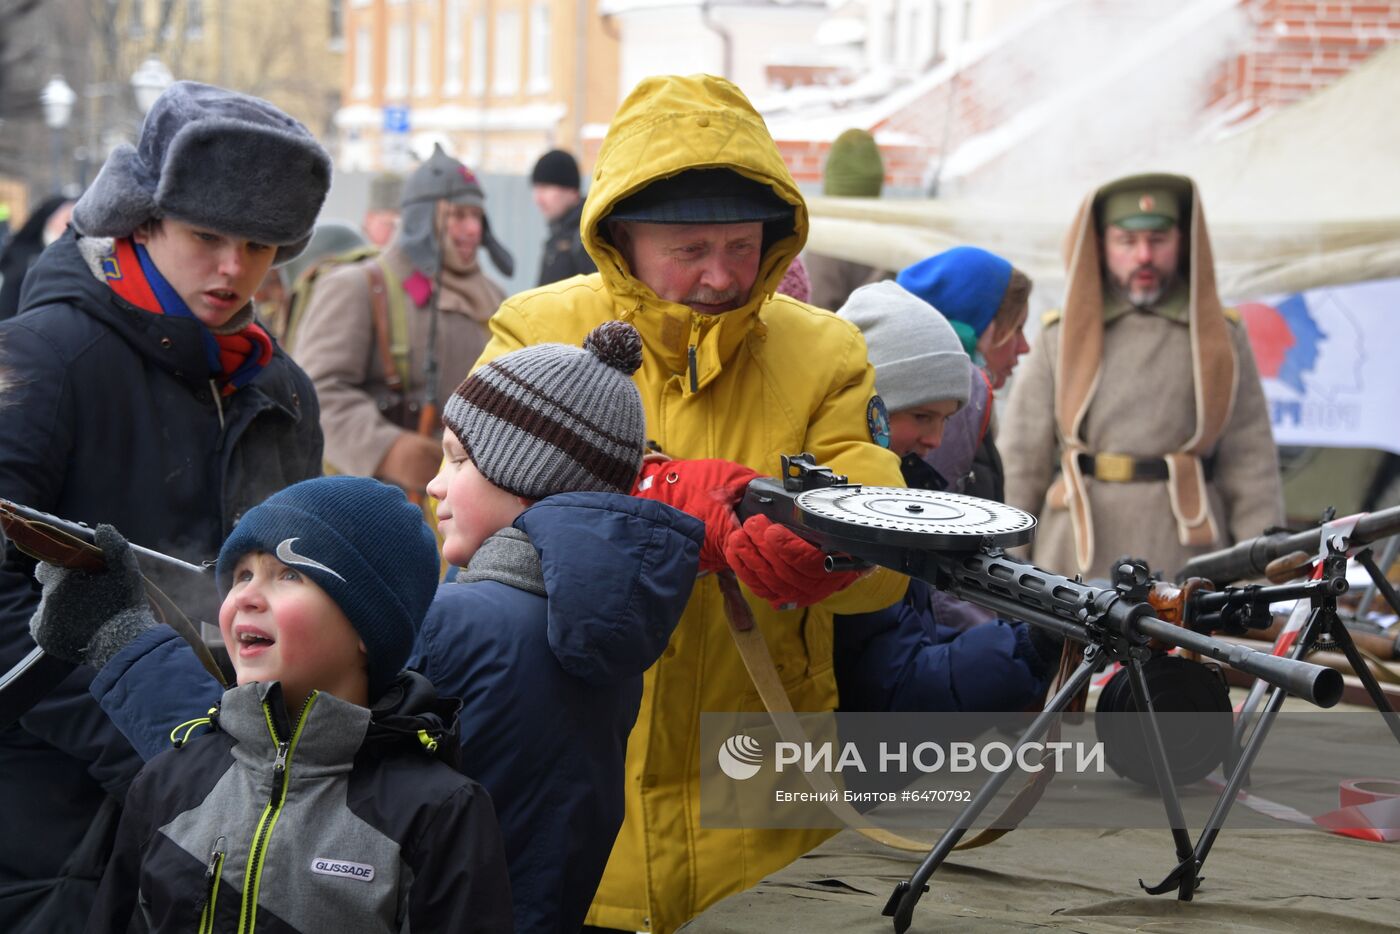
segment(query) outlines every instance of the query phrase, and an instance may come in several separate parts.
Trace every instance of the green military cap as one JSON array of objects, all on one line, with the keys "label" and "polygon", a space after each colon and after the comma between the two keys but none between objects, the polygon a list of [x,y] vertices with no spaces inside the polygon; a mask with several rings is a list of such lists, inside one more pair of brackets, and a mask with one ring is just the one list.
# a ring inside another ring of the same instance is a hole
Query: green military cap
[{"label": "green military cap", "polygon": [[1117,226],[1129,230],[1165,230],[1177,224],[1180,219],[1180,206],[1177,194],[1167,187],[1149,186],[1124,189],[1108,194],[1101,204],[1099,218],[1102,227]]}]

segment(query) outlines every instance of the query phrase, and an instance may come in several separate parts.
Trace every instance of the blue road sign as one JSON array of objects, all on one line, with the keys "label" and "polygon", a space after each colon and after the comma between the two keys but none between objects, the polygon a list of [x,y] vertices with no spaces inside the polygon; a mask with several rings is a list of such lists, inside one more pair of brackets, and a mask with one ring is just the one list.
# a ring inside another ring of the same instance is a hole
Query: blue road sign
[{"label": "blue road sign", "polygon": [[388,133],[407,133],[409,129],[409,107],[396,105],[392,106],[386,105],[383,109],[383,130]]}]

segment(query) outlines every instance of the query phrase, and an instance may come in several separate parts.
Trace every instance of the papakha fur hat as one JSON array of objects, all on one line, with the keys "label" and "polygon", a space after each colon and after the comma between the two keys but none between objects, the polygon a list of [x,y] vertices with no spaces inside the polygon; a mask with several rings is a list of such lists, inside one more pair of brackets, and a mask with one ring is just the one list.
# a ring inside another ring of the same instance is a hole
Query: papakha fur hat
[{"label": "papakha fur hat", "polygon": [[95,180],[74,207],[73,224],[86,236],[126,237],[147,221],[168,217],[203,228],[279,247],[275,262],[285,262],[300,253],[308,241],[330,185],[332,167],[329,155],[304,125],[266,101],[239,92],[183,80],[172,85],[157,100],[144,120],[137,146],[123,144],[114,149]]}]

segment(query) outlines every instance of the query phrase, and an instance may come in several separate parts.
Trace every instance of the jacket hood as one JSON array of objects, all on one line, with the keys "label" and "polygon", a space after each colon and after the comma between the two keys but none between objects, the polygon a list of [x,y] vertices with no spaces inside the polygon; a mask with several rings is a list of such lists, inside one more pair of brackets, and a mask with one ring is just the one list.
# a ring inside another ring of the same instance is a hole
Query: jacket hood
[{"label": "jacket hood", "polygon": [[703,522],[662,504],[619,494],[569,493],[548,497],[523,512],[513,525],[526,533],[538,553],[548,599],[547,637],[554,654],[569,673],[593,684],[606,684],[644,672],[661,655],[690,596],[704,530]]},{"label": "jacket hood", "polygon": [[[583,245],[594,260],[614,301],[621,305],[622,317],[646,333],[681,334],[678,348],[672,339],[659,348],[671,363],[683,362],[693,317],[700,323],[696,344],[714,343],[719,356],[726,357],[739,336],[748,331],[762,302],[775,293],[789,265],[805,245],[808,229],[808,209],[760,115],[735,84],[712,75],[650,77],[641,81],[618,109],[601,148],[582,215],[581,234]],[[618,250],[603,235],[601,223],[621,200],[656,182],[689,169],[726,168],[766,185],[794,208],[794,233],[768,245],[746,305],[721,315],[698,315],[685,306],[661,300],[651,289],[634,277]],[[718,368],[710,366],[698,374],[701,383]]]},{"label": "jacket hood", "polygon": [[[459,714],[463,703],[456,697],[440,697],[435,687],[427,678],[417,672],[406,670],[401,672],[370,708],[371,719],[365,738],[364,749],[388,750],[396,747],[417,750],[426,750],[455,769],[460,765],[460,745],[457,739]],[[424,745],[421,733],[436,741],[436,746]],[[381,758],[385,752],[376,752]]]}]

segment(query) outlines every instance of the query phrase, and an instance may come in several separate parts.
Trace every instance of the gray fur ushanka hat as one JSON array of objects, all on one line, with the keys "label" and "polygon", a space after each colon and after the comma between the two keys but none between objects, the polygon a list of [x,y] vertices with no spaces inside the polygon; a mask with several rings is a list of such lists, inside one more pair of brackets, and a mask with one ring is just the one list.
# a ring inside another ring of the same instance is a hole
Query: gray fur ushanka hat
[{"label": "gray fur ushanka hat", "polygon": [[181,80],[161,94],[144,120],[137,147],[125,143],[113,150],[96,179],[74,207],[73,224],[87,236],[126,237],[148,220],[168,217],[211,230],[279,247],[275,262],[285,262],[304,250],[330,185],[331,158],[304,125],[264,100],[210,85]]}]

